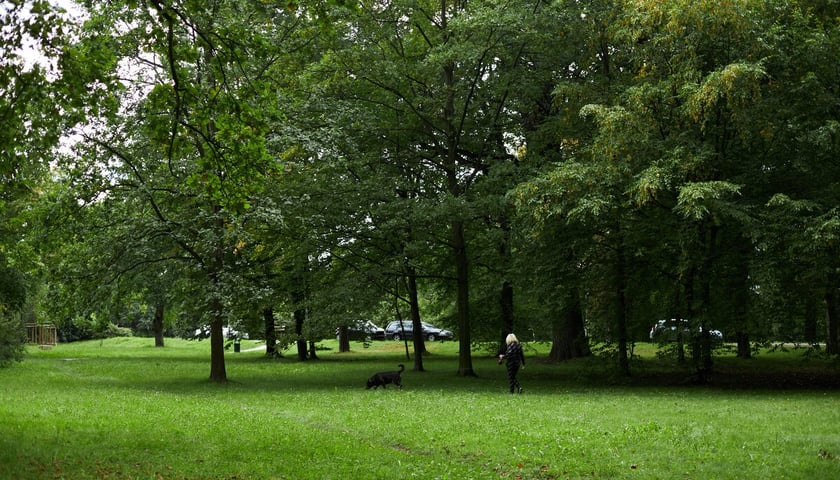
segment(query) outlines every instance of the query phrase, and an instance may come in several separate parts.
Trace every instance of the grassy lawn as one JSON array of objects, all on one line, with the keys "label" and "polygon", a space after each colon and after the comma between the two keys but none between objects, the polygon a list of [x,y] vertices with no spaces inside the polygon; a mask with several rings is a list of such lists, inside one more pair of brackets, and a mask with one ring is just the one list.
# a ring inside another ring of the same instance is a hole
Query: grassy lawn
[{"label": "grassy lawn", "polygon": [[[209,384],[209,343],[168,339],[166,348],[154,349],[152,339],[123,338],[61,345],[51,350],[30,349],[26,360],[0,372],[0,479],[406,479],[564,478],[723,479],[840,478],[840,394],[837,363],[802,359],[799,352],[764,354],[749,362],[722,357],[717,364],[727,380],[701,387],[680,381],[687,373],[665,370],[648,345],[638,346],[634,382],[617,382],[597,358],[559,366],[542,364],[533,349],[521,378],[524,395],[507,395],[504,369],[478,350],[473,359],[478,378],[457,378],[456,343],[432,344],[422,373],[412,371],[399,343],[377,341],[370,349],[353,342],[351,353],[337,354],[334,341],[325,341],[320,361],[269,360],[254,342],[242,342],[243,353],[227,353],[227,385]],[[364,390],[365,380],[374,371],[393,368],[405,362],[404,389]],[[756,382],[768,367],[791,369],[792,374]]]}]

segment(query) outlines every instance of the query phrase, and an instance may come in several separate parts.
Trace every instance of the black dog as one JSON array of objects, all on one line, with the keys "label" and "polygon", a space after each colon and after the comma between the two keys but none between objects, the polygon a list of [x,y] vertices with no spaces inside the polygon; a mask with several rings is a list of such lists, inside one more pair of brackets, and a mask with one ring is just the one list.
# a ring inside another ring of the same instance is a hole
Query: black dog
[{"label": "black dog", "polygon": [[401,378],[401,374],[404,370],[404,364],[398,364],[400,370],[379,372],[371,376],[367,381],[367,389],[374,388],[375,390],[379,386],[386,388],[386,384],[393,384],[397,386],[401,389],[402,387]]}]

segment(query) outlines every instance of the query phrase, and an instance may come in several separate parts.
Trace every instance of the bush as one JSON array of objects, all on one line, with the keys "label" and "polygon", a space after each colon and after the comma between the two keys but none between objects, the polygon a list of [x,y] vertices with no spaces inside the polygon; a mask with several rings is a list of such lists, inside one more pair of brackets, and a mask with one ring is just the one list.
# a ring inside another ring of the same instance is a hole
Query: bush
[{"label": "bush", "polygon": [[26,340],[26,331],[20,314],[8,312],[4,306],[0,303],[0,367],[5,367],[14,361],[21,361],[24,355]]},{"label": "bush", "polygon": [[111,322],[107,322],[98,332],[94,334],[94,337],[98,339],[106,338],[125,337],[130,337],[134,335],[131,329],[126,327],[121,327]]}]

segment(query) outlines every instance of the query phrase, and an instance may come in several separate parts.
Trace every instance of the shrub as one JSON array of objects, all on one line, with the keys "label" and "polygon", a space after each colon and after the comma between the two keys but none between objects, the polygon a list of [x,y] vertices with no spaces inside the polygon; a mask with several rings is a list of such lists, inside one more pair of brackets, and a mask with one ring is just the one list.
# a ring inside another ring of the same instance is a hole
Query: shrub
[{"label": "shrub", "polygon": [[22,318],[20,314],[16,312],[10,312],[0,303],[0,367],[5,367],[14,361],[20,361],[23,359],[26,340],[26,333]]},{"label": "shrub", "polygon": [[108,322],[93,336],[98,339],[106,338],[125,337],[130,337],[134,335],[131,329],[127,327],[121,327],[111,322]]}]

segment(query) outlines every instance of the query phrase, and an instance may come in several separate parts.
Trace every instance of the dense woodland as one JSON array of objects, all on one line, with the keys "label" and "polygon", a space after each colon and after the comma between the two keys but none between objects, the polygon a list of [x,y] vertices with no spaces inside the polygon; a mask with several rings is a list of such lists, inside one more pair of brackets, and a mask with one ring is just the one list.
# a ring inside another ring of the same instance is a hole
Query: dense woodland
[{"label": "dense woodland", "polygon": [[[124,0],[65,2],[66,11],[44,0],[0,2],[0,152],[0,337],[3,363],[21,358],[23,322],[52,322],[65,342],[127,331],[163,340],[210,326],[211,381],[226,380],[224,326],[268,339],[267,355],[274,354],[275,342],[295,342],[300,360],[316,356],[315,343],[357,319],[430,321],[453,330],[460,345],[457,374],[473,376],[472,356],[477,344],[494,345],[510,330],[525,340],[551,341],[553,362],[588,355],[596,344],[614,357],[621,373],[630,374],[630,351],[657,319],[684,318],[700,335],[686,343],[699,371],[712,369],[715,349],[708,329],[722,330],[726,344],[745,359],[763,341],[793,341],[816,345],[828,355],[837,355],[840,309],[840,3],[824,0]],[[414,369],[422,369],[422,355],[414,355]]]}]

